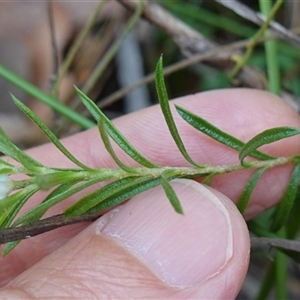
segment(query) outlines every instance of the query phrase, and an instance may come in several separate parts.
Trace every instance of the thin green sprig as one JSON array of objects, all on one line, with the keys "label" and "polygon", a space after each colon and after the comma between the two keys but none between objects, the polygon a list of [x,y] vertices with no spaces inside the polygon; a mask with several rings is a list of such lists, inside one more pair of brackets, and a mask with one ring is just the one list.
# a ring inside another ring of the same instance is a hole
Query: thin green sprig
[{"label": "thin green sprig", "polygon": [[[242,68],[247,62],[250,58],[253,52],[253,51],[259,40],[265,33],[270,23],[275,16],[281,6],[283,2],[283,0],[277,0],[275,4],[269,12],[268,10],[268,16],[267,18],[263,24],[259,29],[255,35],[250,39],[245,53],[243,57],[235,57],[236,63],[234,67],[231,71],[229,75],[229,77],[233,80],[235,76],[239,73]],[[274,51],[275,49],[274,44],[268,48],[269,56],[272,52],[272,54],[273,59],[276,54]],[[269,2],[271,1],[267,1],[261,0],[260,3],[263,2]],[[272,70],[275,71],[275,68]],[[271,69],[268,70],[271,71]]]},{"label": "thin green sprig", "polygon": [[[278,52],[277,48],[278,42],[275,40],[271,40],[264,43],[267,68],[269,88],[270,92],[271,92],[277,95],[281,95],[281,87],[280,70],[278,56]],[[263,14],[267,16],[268,15],[274,12],[274,16],[277,9],[278,10],[282,4],[283,4],[284,0],[277,0],[273,8],[272,7],[272,2],[268,1],[260,0],[259,3],[260,9]],[[266,37],[270,35],[270,32],[266,31],[263,33]]]},{"label": "thin green sprig", "polygon": [[[86,166],[77,160],[31,110],[15,98],[13,98],[16,104],[48,137],[57,148],[77,166],[73,169],[53,168],[44,165],[29,156],[10,142],[4,132],[0,130],[0,151],[13,158],[22,165],[16,167],[0,158],[0,171],[1,175],[0,188],[5,196],[0,199],[0,243],[1,241],[1,228],[11,228],[39,221],[50,208],[70,197],[76,197],[77,193],[86,190],[85,196],[79,199],[64,211],[65,216],[70,218],[89,214],[93,215],[122,203],[132,197],[156,186],[161,185],[165,191],[166,197],[177,213],[184,214],[179,198],[169,181],[178,178],[205,178],[209,181],[215,176],[240,170],[251,169],[255,171],[243,191],[238,206],[241,212],[245,211],[255,187],[265,170],[281,165],[292,163],[296,165],[282,202],[276,211],[273,227],[280,228],[287,219],[294,201],[296,188],[300,175],[300,160],[299,155],[288,157],[274,157],[257,150],[261,146],[300,133],[299,129],[295,128],[283,127],[265,131],[252,138],[249,142],[245,143],[216,127],[200,117],[185,109],[178,106],[174,106],[180,117],[190,125],[219,142],[235,150],[240,159],[240,164],[215,166],[209,165],[200,165],[194,162],[186,151],[175,123],[167,94],[163,77],[162,58],[160,58],[156,70],[156,81],[161,107],[172,137],[186,160],[193,165],[189,167],[180,167],[160,166],[147,159],[136,149],[131,144],[97,106],[97,105],[82,92],[77,89],[78,94],[87,108],[96,120],[101,137],[105,147],[119,168],[101,168],[97,169]],[[53,189],[40,203],[22,215],[16,218],[17,214],[29,199],[40,190],[48,190]],[[138,163],[139,167],[132,167],[124,164],[120,159],[110,143],[110,138],[127,154]],[[6,254],[18,245],[19,241],[11,240],[2,253]],[[15,180],[9,176],[18,173],[25,175],[25,179]],[[244,163],[245,156],[251,156],[257,160]],[[96,184],[102,183],[100,188],[91,188]]]}]

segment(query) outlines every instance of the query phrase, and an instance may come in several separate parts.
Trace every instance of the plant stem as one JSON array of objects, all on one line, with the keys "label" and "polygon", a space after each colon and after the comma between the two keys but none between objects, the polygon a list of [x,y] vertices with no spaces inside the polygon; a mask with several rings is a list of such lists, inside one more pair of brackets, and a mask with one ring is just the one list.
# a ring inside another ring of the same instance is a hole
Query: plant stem
[{"label": "plant stem", "polygon": [[[267,70],[269,82],[269,90],[273,93],[277,95],[281,95],[280,86],[280,74],[278,58],[277,49],[277,42],[274,40],[270,41],[268,41],[264,43],[266,55]],[[272,1],[260,0],[259,3],[261,11],[261,12],[267,16],[272,10]],[[282,4],[283,0],[278,0],[274,7],[278,7]],[[267,36],[271,33],[265,31],[265,36]]]},{"label": "plant stem", "polygon": [[25,225],[16,227],[1,229],[0,234],[0,245],[6,243],[20,240],[29,238],[55,229],[60,227],[74,224],[82,222],[90,222],[94,221],[102,215],[86,215],[78,216],[70,218],[67,218],[63,215],[56,215],[54,216]]},{"label": "plant stem", "polygon": [[143,8],[143,1],[139,1],[138,6],[134,14],[124,29],[121,35],[112,46],[104,56],[101,61],[100,61],[91,75],[87,82],[82,89],[82,91],[86,94],[88,94],[94,86],[104,70],[112,59],[118,50],[123,40],[126,36],[133,28],[139,19],[141,15]]},{"label": "plant stem", "polygon": [[97,20],[98,16],[102,9],[104,4],[105,4],[105,1],[100,1],[98,5],[95,10],[82,29],[79,34],[75,41],[72,45],[60,69],[52,90],[52,94],[56,96],[57,98],[59,86],[63,78],[70,66],[77,52],[83,41]]},{"label": "plant stem", "polygon": [[273,286],[274,282],[274,275],[276,270],[275,263],[276,262],[272,262],[271,266],[270,266],[266,275],[261,285],[260,284],[260,289],[258,294],[255,298],[255,300],[266,300]]},{"label": "plant stem", "polygon": [[[280,157],[275,159],[262,161],[257,161],[249,163],[246,167],[240,164],[231,165],[215,166],[210,165],[202,167],[164,167],[150,168],[142,167],[134,168],[134,172],[129,172],[119,169],[103,168],[90,171],[84,171],[79,173],[86,174],[86,176],[89,180],[93,178],[99,177],[99,181],[110,179],[120,179],[125,177],[132,176],[140,177],[149,176],[155,178],[160,177],[162,173],[169,171],[173,171],[174,177],[183,178],[181,177],[193,178],[206,176],[213,173],[216,174],[225,174],[230,172],[248,169],[273,168],[273,167],[285,164],[292,163],[295,157]],[[78,173],[78,169],[72,170],[76,173]]]},{"label": "plant stem", "polygon": [[[283,2],[283,0],[277,0],[277,1],[274,6],[271,10],[269,14],[267,19],[254,36],[249,42],[248,46],[247,47],[246,52],[243,57],[237,57],[235,58],[236,62],[236,64],[231,72],[230,71],[229,77],[232,79],[237,75],[242,68],[247,62],[251,56],[254,49],[261,37],[263,36],[269,25],[269,24],[274,17]],[[260,2],[268,2],[268,0],[260,0]]]},{"label": "plant stem", "polygon": [[[287,259],[286,255],[279,250],[276,250],[275,258],[276,274],[276,279],[275,277],[276,283],[276,299],[279,300],[284,299],[288,299],[287,282]],[[281,238],[285,238],[285,232],[283,228],[282,230],[280,230],[279,234]]]}]

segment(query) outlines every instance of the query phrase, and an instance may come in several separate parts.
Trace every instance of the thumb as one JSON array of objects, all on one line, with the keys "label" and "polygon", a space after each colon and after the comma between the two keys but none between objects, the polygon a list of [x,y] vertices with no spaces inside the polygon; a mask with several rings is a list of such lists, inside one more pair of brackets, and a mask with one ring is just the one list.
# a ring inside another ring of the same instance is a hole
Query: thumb
[{"label": "thumb", "polygon": [[113,299],[184,299],[204,299],[234,299],[240,289],[248,267],[249,249],[249,237],[245,222],[232,202],[220,193],[191,180],[182,179],[171,182],[181,202],[185,215],[176,214],[164,194],[162,187],[154,188],[135,197],[123,205],[108,213],[86,229],[62,247],[13,280],[0,294],[0,298],[22,297],[42,299],[49,297],[69,299]]}]

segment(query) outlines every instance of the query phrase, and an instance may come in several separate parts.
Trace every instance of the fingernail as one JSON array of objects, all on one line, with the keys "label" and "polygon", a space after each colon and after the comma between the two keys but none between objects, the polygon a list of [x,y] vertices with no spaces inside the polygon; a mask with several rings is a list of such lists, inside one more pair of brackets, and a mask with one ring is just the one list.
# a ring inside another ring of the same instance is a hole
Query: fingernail
[{"label": "fingernail", "polygon": [[97,234],[105,234],[119,243],[140,258],[151,271],[164,282],[171,286],[193,286],[199,284],[216,275],[224,268],[232,256],[233,250],[232,231],[230,217],[224,205],[214,193],[204,186],[192,180],[182,179],[172,181],[171,183],[182,204],[184,215],[179,215],[174,211],[161,187],[156,187],[133,198],[129,202],[107,214],[99,223],[96,230]]}]

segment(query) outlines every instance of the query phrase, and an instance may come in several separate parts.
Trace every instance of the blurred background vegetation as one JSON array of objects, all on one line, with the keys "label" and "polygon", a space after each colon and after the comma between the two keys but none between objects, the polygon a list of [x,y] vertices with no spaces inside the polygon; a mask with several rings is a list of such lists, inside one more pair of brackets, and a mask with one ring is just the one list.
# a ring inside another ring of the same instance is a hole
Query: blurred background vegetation
[{"label": "blurred background vegetation", "polygon": [[[158,58],[163,52],[167,86],[170,98],[215,89],[234,87],[248,87],[268,90],[279,95],[296,110],[299,111],[300,83],[300,39],[297,35],[300,29],[300,1],[206,1],[184,0],[130,1],[126,0],[90,2],[43,1],[32,3],[24,1],[0,2],[0,124],[14,142],[25,148],[45,142],[43,135],[12,104],[9,93],[13,93],[41,117],[44,121],[60,138],[92,126],[90,117],[75,94],[74,84],[89,95],[111,119],[157,103],[153,73]],[[281,267],[275,270],[274,258],[277,254],[268,246],[259,245],[253,251],[251,266],[239,299],[300,299],[300,275],[299,260],[282,259]],[[294,239],[298,234],[300,208],[296,204],[289,222],[289,238]],[[261,229],[249,223],[250,228],[258,235]],[[263,216],[259,218],[264,225],[267,217]],[[271,17],[267,22],[261,13]],[[271,237],[269,232],[259,234]],[[272,18],[273,23],[267,28]]]}]

